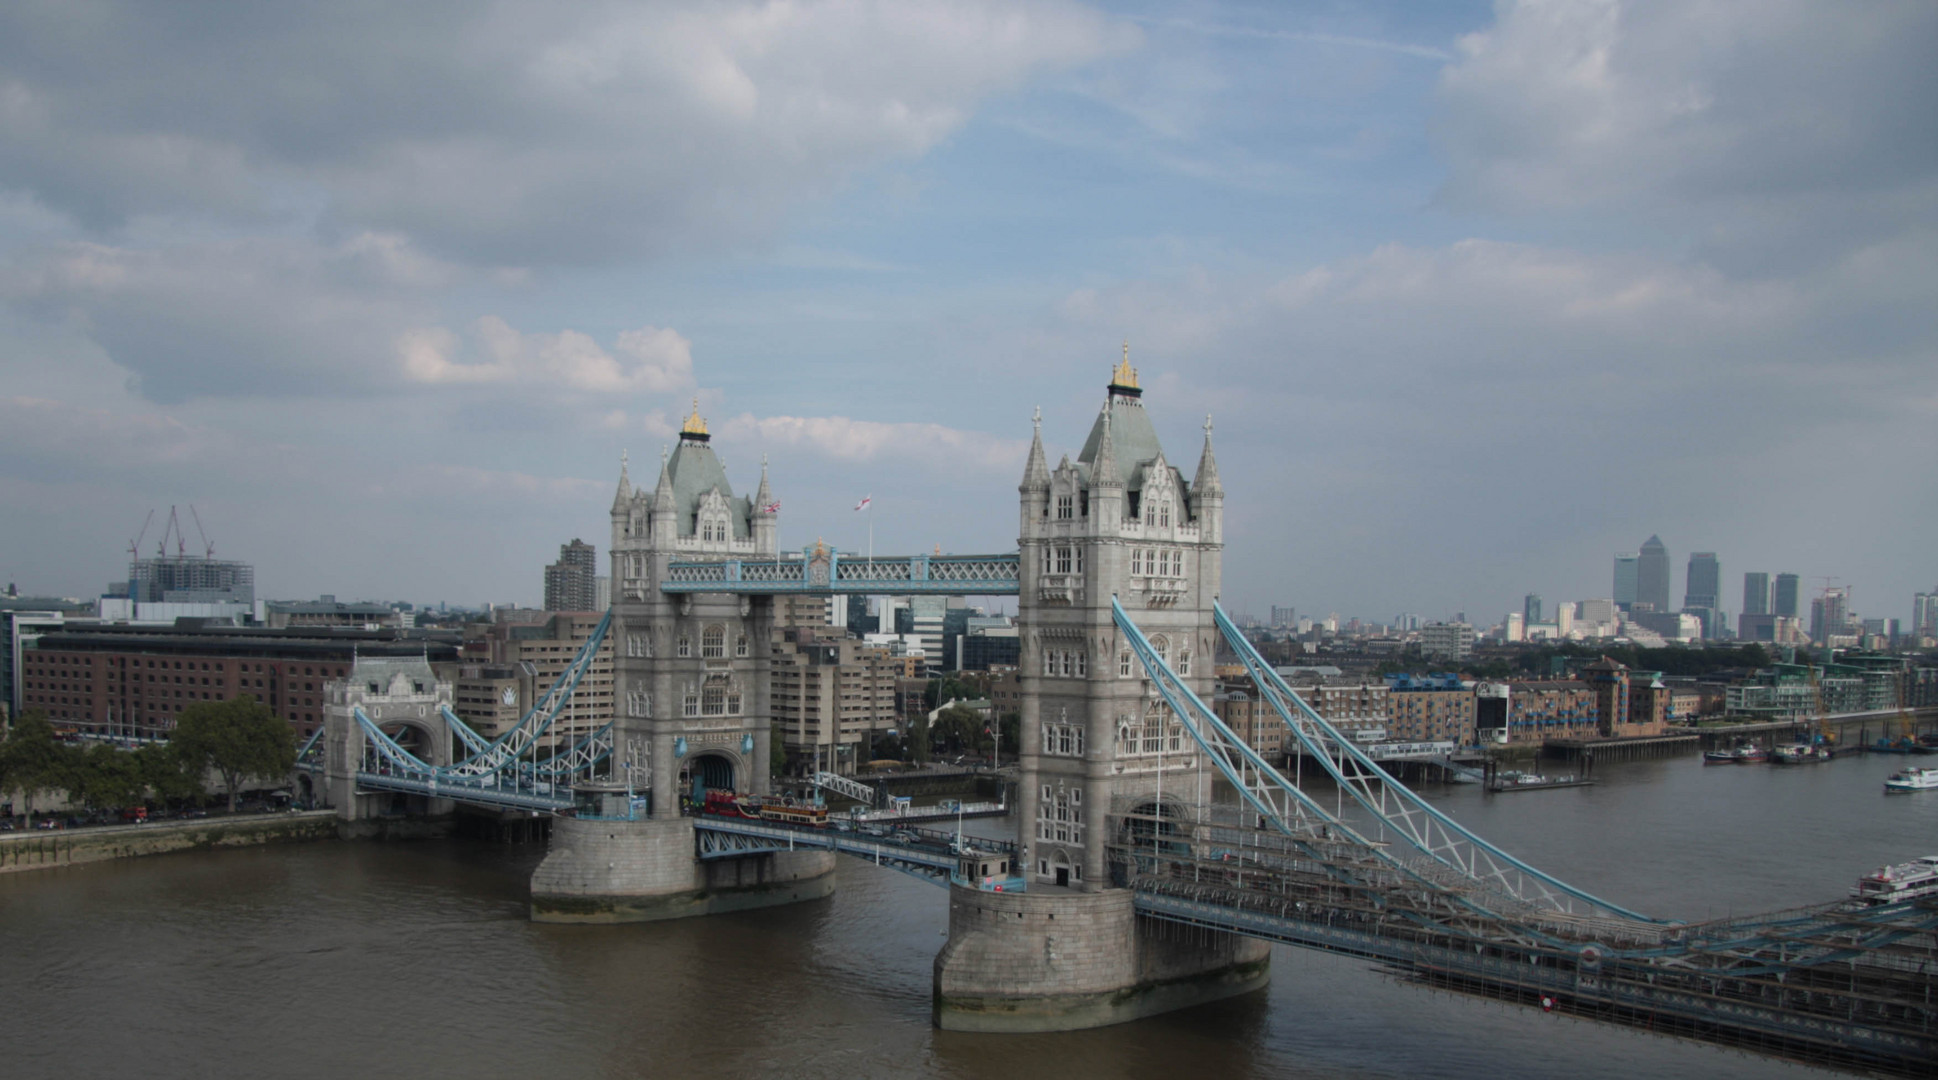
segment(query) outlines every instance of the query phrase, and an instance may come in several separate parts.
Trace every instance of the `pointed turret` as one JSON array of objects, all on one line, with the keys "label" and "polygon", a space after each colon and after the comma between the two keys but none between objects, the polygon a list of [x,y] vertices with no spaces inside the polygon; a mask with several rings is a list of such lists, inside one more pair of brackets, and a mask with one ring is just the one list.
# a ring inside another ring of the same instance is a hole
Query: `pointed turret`
[{"label": "pointed turret", "polygon": [[1091,462],[1091,483],[1093,488],[1108,485],[1122,488],[1123,482],[1118,473],[1112,431],[1112,406],[1107,402],[1101,416],[1101,436],[1096,453]]},{"label": "pointed turret", "polygon": [[1041,411],[1039,406],[1033,416],[1033,440],[1026,463],[1025,474],[1019,490],[1025,492],[1042,491],[1047,490],[1050,485],[1050,477],[1041,437]]},{"label": "pointed turret", "polygon": [[759,485],[753,500],[753,508],[756,516],[772,516],[772,511],[767,509],[774,504],[770,486],[767,456],[763,453]]},{"label": "pointed turret", "polygon": [[1217,495],[1222,497],[1223,491],[1218,474],[1212,443],[1212,419],[1208,413],[1204,422],[1205,439],[1202,454],[1190,489],[1194,496]]},{"label": "pointed turret", "polygon": [[628,469],[628,454],[622,450],[622,465],[621,472],[612,509],[613,515],[617,516],[624,513],[633,493],[629,480]]}]

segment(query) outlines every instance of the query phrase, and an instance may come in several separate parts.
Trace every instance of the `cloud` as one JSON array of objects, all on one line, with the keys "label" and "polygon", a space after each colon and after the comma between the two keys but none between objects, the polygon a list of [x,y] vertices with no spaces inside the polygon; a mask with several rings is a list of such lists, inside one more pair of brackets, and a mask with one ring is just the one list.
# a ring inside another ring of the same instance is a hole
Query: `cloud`
[{"label": "cloud", "polygon": [[1938,7],[1920,2],[1879,3],[1848,10],[1799,0],[1731,0],[1701,4],[1644,4],[1610,0],[1498,0],[1495,25],[1459,39],[1459,58],[1442,75],[1436,133],[1450,170],[1443,196],[1451,205],[1517,214],[1582,210],[1634,214],[1692,229],[1717,251],[1737,251],[1742,266],[1801,253],[1828,258],[1878,238],[1910,215],[1929,223],[1938,207],[1938,140],[1931,139],[1929,101],[1938,100],[1938,69],[1929,60],[1938,32]]},{"label": "cloud", "polygon": [[463,344],[456,334],[442,327],[414,328],[399,335],[394,345],[405,379],[426,384],[503,384],[521,387],[606,393],[678,393],[694,386],[691,343],[674,330],[648,326],[619,333],[610,352],[583,332],[568,330],[550,334],[523,334],[494,315],[478,319],[473,337],[482,359],[462,358]]},{"label": "cloud", "polygon": [[460,277],[458,270],[423,255],[398,236],[365,233],[330,246],[280,237],[186,243],[148,249],[77,241],[23,252],[11,264],[0,264],[0,303],[67,327],[95,343],[126,372],[135,391],[156,402],[173,403],[195,398],[357,393],[396,379],[386,370],[392,336],[431,314],[427,296]]},{"label": "cloud", "polygon": [[834,190],[861,168],[923,153],[957,129],[980,102],[1040,75],[1136,46],[1137,30],[1070,3],[820,0],[559,8],[554,4],[429,2],[352,17],[280,5],[239,20],[203,8],[107,1],[10,7],[0,24],[0,178],[93,230],[114,230],[147,216],[249,226],[316,219],[345,232],[398,233],[442,257],[496,266],[596,262],[766,239],[786,209]]},{"label": "cloud", "polygon": [[1028,442],[957,429],[934,423],[866,421],[840,416],[814,417],[780,416],[758,417],[745,412],[722,423],[719,433],[748,445],[806,450],[847,464],[906,458],[995,471],[1018,469],[1028,450]]}]

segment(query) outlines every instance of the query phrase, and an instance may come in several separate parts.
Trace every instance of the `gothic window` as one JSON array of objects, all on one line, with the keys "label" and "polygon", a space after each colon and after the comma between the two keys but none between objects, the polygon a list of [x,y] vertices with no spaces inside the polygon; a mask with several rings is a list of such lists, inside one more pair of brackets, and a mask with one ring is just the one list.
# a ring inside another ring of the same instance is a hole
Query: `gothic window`
[{"label": "gothic window", "polygon": [[1075,674],[1079,677],[1087,677],[1087,654],[1080,651],[1075,654]]},{"label": "gothic window", "polygon": [[647,717],[650,712],[650,695],[646,690],[636,689],[628,693],[628,715],[634,717]]},{"label": "gothic window", "polygon": [[1189,650],[1180,649],[1177,667],[1177,673],[1181,676],[1188,676],[1190,673],[1191,655]]},{"label": "gothic window", "polygon": [[1161,634],[1150,639],[1150,644],[1160,664],[1168,664],[1169,646],[1168,638]]},{"label": "gothic window", "polygon": [[729,686],[726,693],[726,714],[731,715],[739,715],[742,710],[742,695],[737,687]]},{"label": "gothic window", "polygon": [[1072,548],[1068,547],[1056,547],[1055,572],[1059,574],[1068,574],[1072,572]]},{"label": "gothic window", "polygon": [[1170,524],[1170,500],[1164,499],[1158,503],[1159,519],[1158,523],[1160,527],[1168,527]]},{"label": "gothic window", "polygon": [[1144,574],[1143,563],[1144,552],[1140,549],[1133,549],[1131,553],[1130,566],[1130,573],[1135,576]]},{"label": "gothic window", "polygon": [[627,657],[641,657],[645,656],[643,635],[635,634],[627,634]]},{"label": "gothic window", "polygon": [[1071,654],[1067,651],[1061,651],[1059,654],[1059,674],[1066,677],[1072,673],[1072,659]]},{"label": "gothic window", "polygon": [[735,651],[735,656],[742,658],[749,656],[749,641],[746,635],[741,634],[736,636]]},{"label": "gothic window", "polygon": [[1056,667],[1056,659],[1054,650],[1045,650],[1043,657],[1043,673],[1045,677],[1050,677],[1055,675]]},{"label": "gothic window", "polygon": [[1083,549],[1079,547],[1073,550],[1073,558],[1074,572],[1081,575],[1084,572],[1083,559]]},{"label": "gothic window", "polygon": [[1129,678],[1133,672],[1133,661],[1132,654],[1128,649],[1119,653],[1118,668],[1119,678]]},{"label": "gothic window", "polygon": [[716,683],[711,683],[702,688],[702,714],[706,716],[719,716],[726,714],[726,689],[723,685]]},{"label": "gothic window", "polygon": [[703,630],[702,645],[702,659],[720,659],[725,657],[725,640],[726,632],[723,626],[717,624],[708,626]]},{"label": "gothic window", "polygon": [[1073,497],[1069,495],[1057,495],[1056,500],[1056,518],[1061,519],[1072,519],[1074,512],[1074,506]]},{"label": "gothic window", "polygon": [[683,658],[691,656],[691,642],[688,636],[683,634],[678,638],[677,647],[677,655]]},{"label": "gothic window", "polygon": [[690,717],[699,715],[701,702],[699,692],[697,688],[690,686],[684,691],[682,715]]}]

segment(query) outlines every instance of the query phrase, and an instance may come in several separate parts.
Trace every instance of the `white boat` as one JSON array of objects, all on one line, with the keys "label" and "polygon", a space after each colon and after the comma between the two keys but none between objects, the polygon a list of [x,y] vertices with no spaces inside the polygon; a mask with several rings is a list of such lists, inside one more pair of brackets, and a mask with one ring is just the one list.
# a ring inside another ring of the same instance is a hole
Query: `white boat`
[{"label": "white boat", "polygon": [[1874,905],[1896,903],[1927,896],[1938,896],[1938,855],[1929,855],[1913,861],[1885,867],[1862,877],[1851,891],[1852,897],[1861,902]]},{"label": "white boat", "polygon": [[1886,793],[1907,792],[1919,790],[1938,789],[1938,768],[1928,767],[1909,767],[1888,777],[1884,783]]}]

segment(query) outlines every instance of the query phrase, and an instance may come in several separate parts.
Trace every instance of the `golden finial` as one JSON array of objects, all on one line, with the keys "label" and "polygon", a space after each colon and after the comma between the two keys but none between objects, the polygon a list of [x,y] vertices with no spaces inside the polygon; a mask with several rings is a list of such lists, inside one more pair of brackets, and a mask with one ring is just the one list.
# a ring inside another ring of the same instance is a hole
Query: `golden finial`
[{"label": "golden finial", "polygon": [[1129,348],[1127,338],[1123,346],[1123,358],[1114,373],[1111,385],[1128,389],[1139,389],[1136,370],[1131,367],[1128,357]]},{"label": "golden finial", "polygon": [[693,400],[693,407],[692,412],[685,422],[681,430],[681,435],[698,435],[705,436],[709,434],[705,420],[699,414],[697,396]]}]

